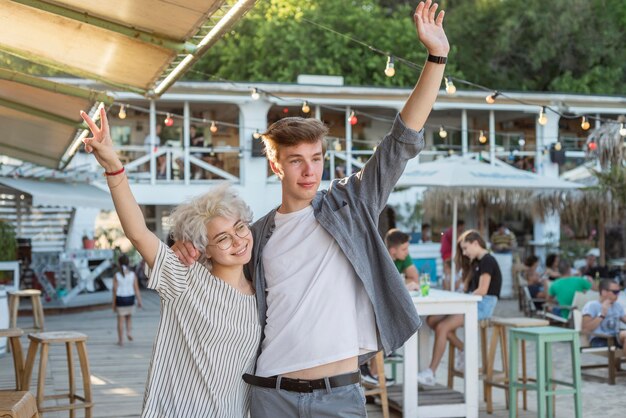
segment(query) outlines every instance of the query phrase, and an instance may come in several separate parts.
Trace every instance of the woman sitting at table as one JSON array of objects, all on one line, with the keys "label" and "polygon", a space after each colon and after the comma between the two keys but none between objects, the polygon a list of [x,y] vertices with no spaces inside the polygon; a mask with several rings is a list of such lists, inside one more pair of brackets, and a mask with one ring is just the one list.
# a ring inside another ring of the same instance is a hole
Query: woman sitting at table
[{"label": "woman sitting at table", "polygon": [[[478,320],[489,319],[492,315],[500,294],[502,279],[501,272],[495,258],[489,254],[484,240],[476,230],[467,230],[457,240],[457,262],[462,270],[462,278],[466,293],[482,296],[482,300],[478,304]],[[445,351],[448,339],[459,351],[456,356],[455,368],[460,369],[464,368],[464,344],[456,335],[456,329],[462,326],[464,321],[463,315],[457,314],[453,315],[445,315],[429,316],[426,321],[435,332],[435,339],[430,367],[418,373],[418,382],[425,385],[432,385],[436,383],[435,374]]]}]

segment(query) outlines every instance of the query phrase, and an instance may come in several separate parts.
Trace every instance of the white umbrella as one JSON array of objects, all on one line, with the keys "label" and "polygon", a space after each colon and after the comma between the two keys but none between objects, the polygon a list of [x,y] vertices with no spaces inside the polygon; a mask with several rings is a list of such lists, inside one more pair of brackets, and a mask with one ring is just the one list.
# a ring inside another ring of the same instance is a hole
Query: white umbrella
[{"label": "white umbrella", "polygon": [[[461,190],[474,189],[487,189],[548,190],[555,191],[581,188],[585,185],[562,180],[558,178],[541,176],[531,172],[517,169],[496,159],[492,165],[470,157],[453,156],[448,158],[420,164],[417,169],[403,173],[397,184],[399,186],[442,187]],[[456,234],[456,229],[458,205],[458,197],[455,195],[453,202],[453,234],[452,257],[452,285],[450,289],[454,289],[455,276]]]}]

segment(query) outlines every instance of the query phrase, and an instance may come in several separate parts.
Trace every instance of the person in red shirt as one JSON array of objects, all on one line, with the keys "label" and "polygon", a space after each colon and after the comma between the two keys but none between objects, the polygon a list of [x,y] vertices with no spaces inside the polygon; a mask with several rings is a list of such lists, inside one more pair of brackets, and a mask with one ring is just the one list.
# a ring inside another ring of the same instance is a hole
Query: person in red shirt
[{"label": "person in red shirt", "polygon": [[[449,283],[451,275],[451,262],[452,252],[453,230],[451,226],[442,234],[440,251],[443,262],[444,274],[444,288],[449,289]],[[464,220],[457,220],[457,238],[464,232],[464,228],[465,224]]]}]

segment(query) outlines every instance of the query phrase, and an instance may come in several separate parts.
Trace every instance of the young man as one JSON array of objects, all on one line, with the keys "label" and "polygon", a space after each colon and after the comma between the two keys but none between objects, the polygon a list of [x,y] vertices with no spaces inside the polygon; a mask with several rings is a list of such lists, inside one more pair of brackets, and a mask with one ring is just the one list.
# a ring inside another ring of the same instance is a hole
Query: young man
[{"label": "young man", "polygon": [[[254,375],[244,375],[244,380],[252,385],[251,418],[339,416],[363,417],[367,414],[357,366],[382,348],[389,353],[401,346],[418,329],[420,321],[412,302],[377,230],[377,220],[408,160],[415,157],[424,146],[422,129],[436,99],[444,72],[444,62],[450,48],[442,25],[444,14],[436,15],[437,5],[428,0],[419,4],[413,17],[420,40],[430,54],[418,82],[392,127],[363,169],[349,177],[334,181],[328,190],[318,191],[323,171],[326,127],[316,119],[286,118],[273,124],[263,135],[271,167],[282,183],[282,205],[253,224],[254,246],[248,273],[255,286],[263,337]],[[181,242],[174,248],[182,260],[192,263],[195,252],[191,246]]]},{"label": "young man", "polygon": [[389,253],[399,273],[404,275],[406,287],[410,290],[415,290],[419,289],[419,274],[409,253],[410,236],[395,228],[388,231],[385,237],[385,243]]},{"label": "young man", "polygon": [[582,329],[583,333],[590,334],[590,345],[593,347],[606,347],[608,344],[608,336],[613,337],[618,347],[621,347],[626,356],[626,330],[620,330],[620,322],[626,323],[626,315],[622,306],[620,303],[616,303],[620,292],[620,285],[609,279],[603,279],[600,283],[599,289],[600,295],[599,301],[591,301],[584,305],[582,312],[583,318]]}]

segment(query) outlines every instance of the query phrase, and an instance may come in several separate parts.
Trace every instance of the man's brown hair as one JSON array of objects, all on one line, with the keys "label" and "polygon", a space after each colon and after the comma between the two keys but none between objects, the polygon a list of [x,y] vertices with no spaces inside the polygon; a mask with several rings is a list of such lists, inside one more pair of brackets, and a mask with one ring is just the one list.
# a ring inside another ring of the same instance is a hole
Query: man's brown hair
[{"label": "man's brown hair", "polygon": [[410,241],[410,236],[407,234],[395,228],[388,231],[385,237],[385,242],[388,249],[402,245]]},{"label": "man's brown hair", "polygon": [[268,159],[274,163],[279,159],[278,151],[280,147],[286,147],[298,145],[302,143],[311,143],[322,142],[322,153],[325,154],[326,150],[326,143],[324,139],[328,132],[328,128],[320,120],[312,118],[292,117],[286,117],[275,122],[262,134],[262,138],[265,145],[265,152]]}]

